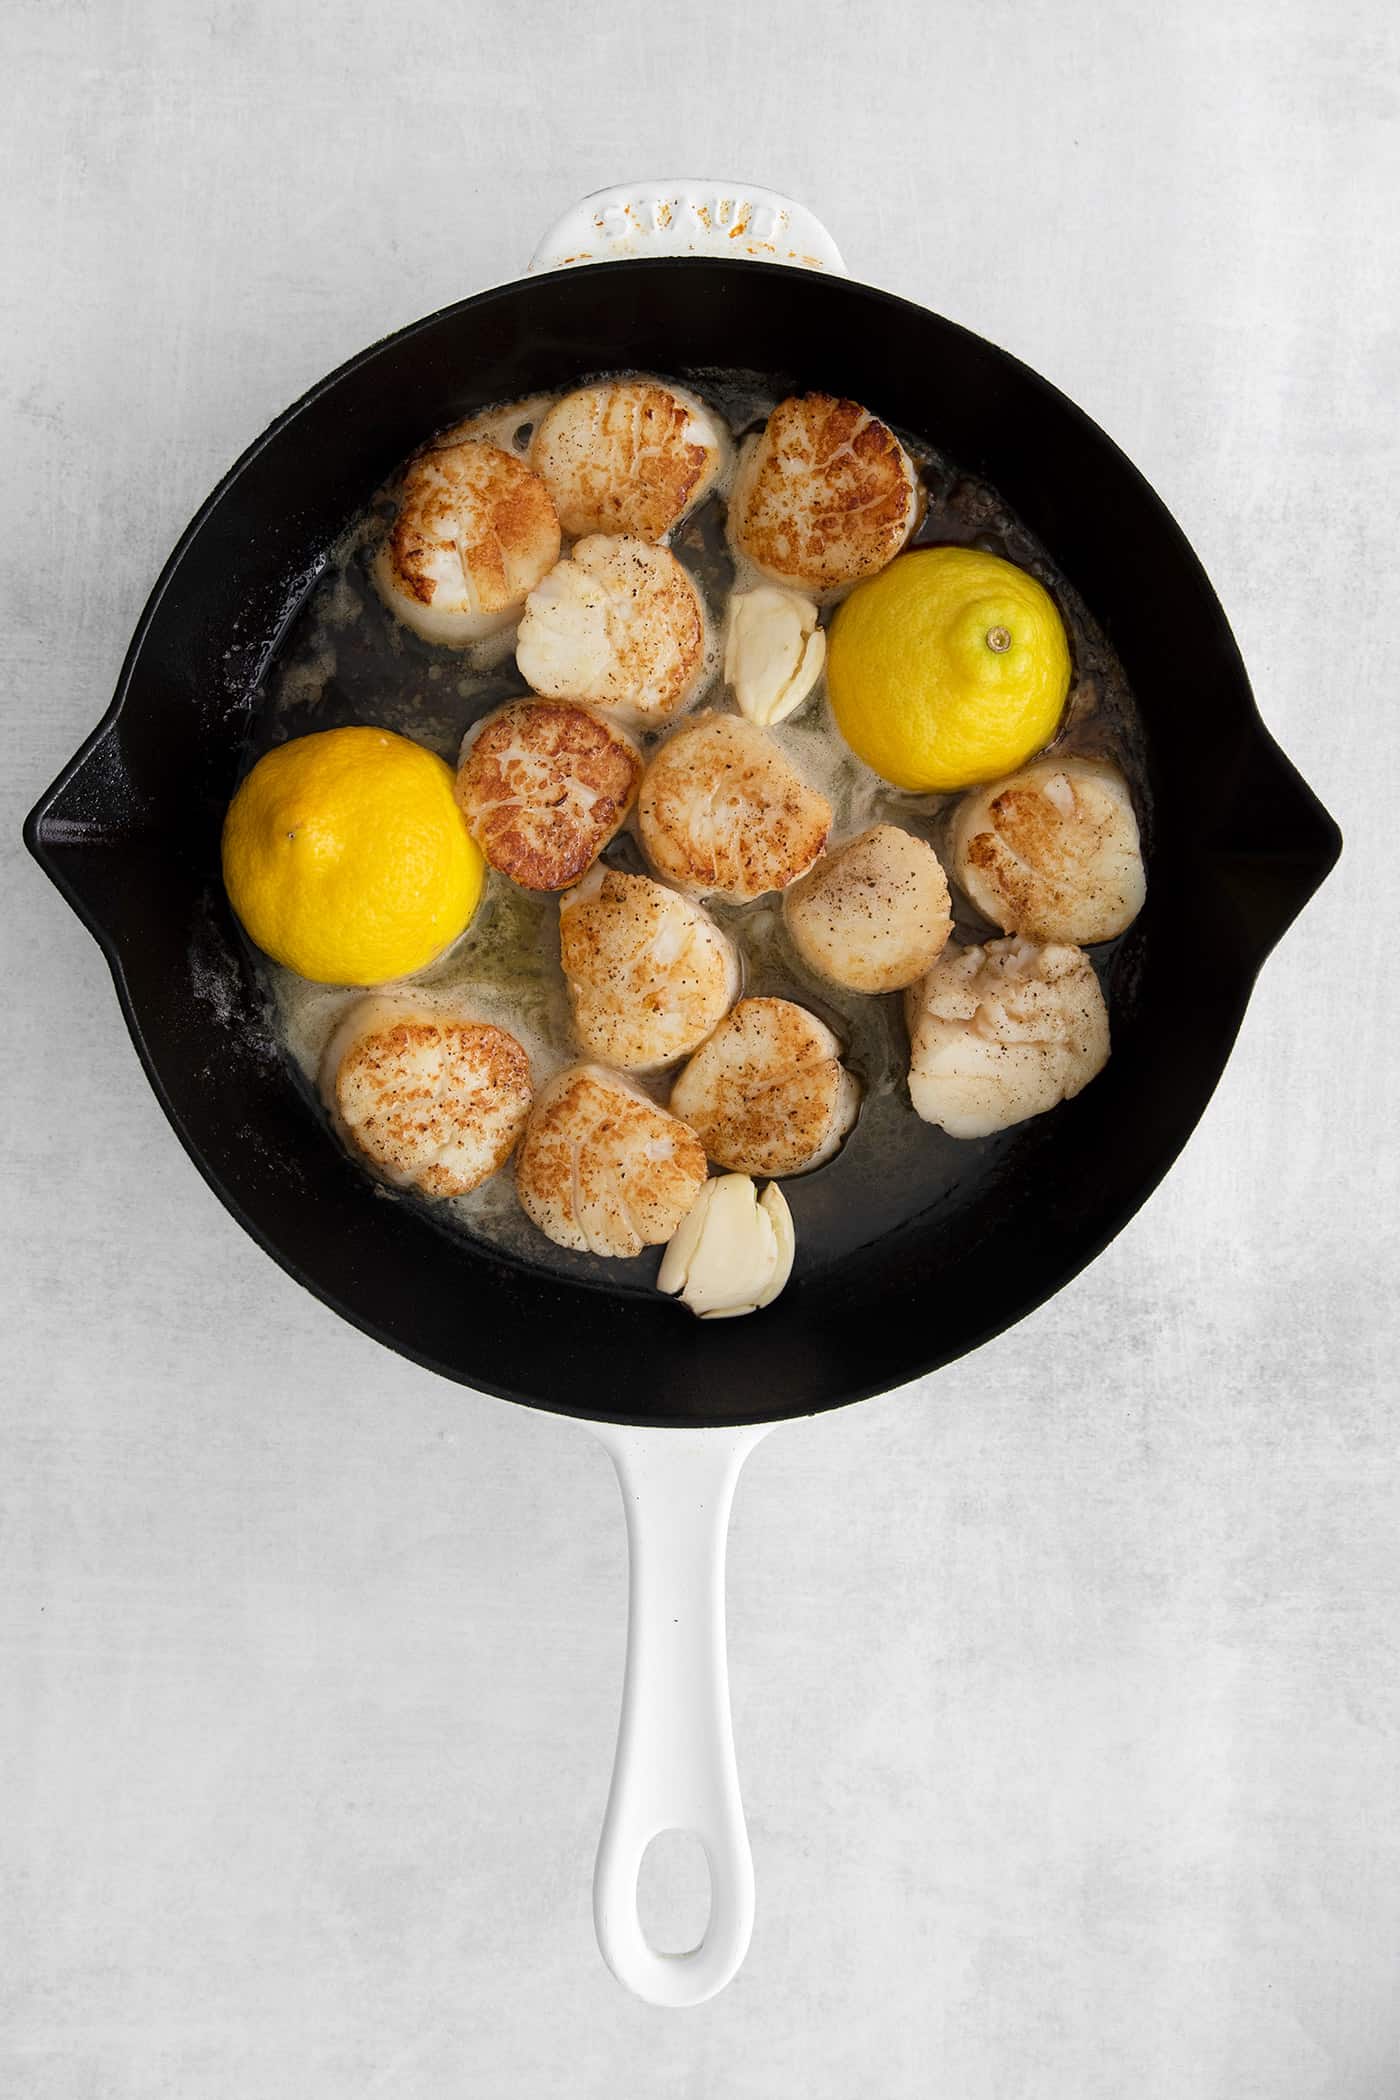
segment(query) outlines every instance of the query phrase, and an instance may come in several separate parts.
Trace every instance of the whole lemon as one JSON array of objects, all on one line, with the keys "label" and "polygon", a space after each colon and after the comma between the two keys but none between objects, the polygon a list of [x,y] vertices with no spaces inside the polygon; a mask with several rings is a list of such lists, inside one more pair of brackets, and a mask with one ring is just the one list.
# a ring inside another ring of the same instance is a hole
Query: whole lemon
[{"label": "whole lemon", "polygon": [[311,734],[276,747],[261,758],[237,790],[225,819],[222,844],[223,877],[232,906],[253,941],[273,958],[313,982],[373,986],[423,969],[466,928],[480,899],[485,865],[454,798],[452,772],[440,758],[403,736],[373,727],[347,727]]},{"label": "whole lemon", "polygon": [[974,549],[947,545],[908,552],[852,591],[835,616],[828,645],[828,689],[835,718],[848,745],[880,776],[898,787],[923,792],[952,792],[1012,771],[1051,739],[1063,711],[1072,671],[1064,625],[1051,597],[1036,579],[1010,562]]}]

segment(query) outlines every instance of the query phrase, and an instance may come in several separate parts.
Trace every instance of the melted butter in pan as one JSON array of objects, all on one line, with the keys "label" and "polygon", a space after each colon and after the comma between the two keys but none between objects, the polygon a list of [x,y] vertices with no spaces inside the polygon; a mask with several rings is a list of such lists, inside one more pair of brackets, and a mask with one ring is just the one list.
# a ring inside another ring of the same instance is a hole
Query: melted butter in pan
[{"label": "melted butter in pan", "polygon": [[[377,723],[420,741],[454,765],[465,731],[484,714],[528,690],[514,666],[513,630],[463,651],[434,647],[395,621],[374,587],[369,568],[393,502],[382,495],[350,524],[288,630],[255,698],[249,757],[288,738],[349,723]],[[745,993],[793,998],[829,1023],[862,1087],[860,1119],[840,1155],[815,1173],[785,1184],[805,1258],[833,1259],[954,1193],[971,1151],[915,1118],[905,1090],[908,1049],[900,999],[844,992],[809,975],[784,933],[779,897],[740,906],[713,899],[707,908],[742,951]],[[927,445],[900,432],[923,477],[928,506],[912,544],[971,544],[1031,570],[1056,597],[1070,636],[1076,677],[1054,752],[1112,756],[1132,783],[1147,842],[1150,824],[1140,724],[1123,672],[1099,627],[1041,546],[989,486],[962,474]],[[413,992],[511,1030],[529,1054],[537,1086],[577,1056],[559,963],[557,897],[524,892],[493,871],[474,923],[456,945],[411,983]],[[946,818],[956,798],[908,795],[885,785],[849,753],[830,717],[823,678],[799,711],[768,732],[833,807],[833,842],[884,820],[929,839],[946,863]],[[625,1265],[567,1253],[545,1240],[519,1211],[509,1167],[467,1196],[425,1208],[436,1224],[484,1239],[511,1256],[623,1289],[652,1287],[657,1251]],[[260,957],[279,1039],[313,1097],[326,1044],[358,992],[312,985]],[[737,572],[726,537],[723,486],[679,526],[670,544],[705,596],[712,637],[721,635],[729,593],[755,579]],[[754,375],[707,373],[684,380],[723,416],[736,441],[760,424],[776,397]],[[483,436],[523,456],[549,395],[483,411],[442,436]],[[612,865],[644,873],[633,818],[603,856]],[[730,709],[715,651],[694,706]],[[992,930],[954,890],[958,936],[983,939]],[[1110,995],[1119,942],[1092,951]],[[646,1084],[664,1103],[671,1073]],[[665,730],[639,739],[649,752]]]}]

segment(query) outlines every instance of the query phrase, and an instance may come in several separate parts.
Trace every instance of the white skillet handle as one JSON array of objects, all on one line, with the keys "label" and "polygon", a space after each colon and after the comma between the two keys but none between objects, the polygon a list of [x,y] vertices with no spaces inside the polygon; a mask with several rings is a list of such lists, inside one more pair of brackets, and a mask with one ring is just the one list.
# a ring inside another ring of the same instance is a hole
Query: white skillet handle
[{"label": "white skillet handle", "polygon": [[[616,1978],[647,2003],[671,2008],[701,2004],[728,1984],[747,1953],[754,1917],[754,1875],[736,1768],[728,1689],[724,1589],[726,1534],[735,1485],[745,1458],[771,1426],[694,1430],[593,1425],[616,1467],[625,1507],[630,1563],[627,1659],[615,1767],[595,1868],[594,1915],[599,1948]],[[646,1941],[638,1911],[638,1877],[646,1847],[656,1835],[675,1829],[695,1834],[706,1851],[711,1886],[710,1917],[700,1946],[684,1954],[659,1953]]]},{"label": "white skillet handle", "polygon": [[671,178],[620,185],[591,194],[563,215],[538,244],[528,266],[532,273],[597,261],[652,256],[702,254],[756,259],[847,274],[840,252],[830,233],[809,210],[776,192],[755,185],[700,178]]}]

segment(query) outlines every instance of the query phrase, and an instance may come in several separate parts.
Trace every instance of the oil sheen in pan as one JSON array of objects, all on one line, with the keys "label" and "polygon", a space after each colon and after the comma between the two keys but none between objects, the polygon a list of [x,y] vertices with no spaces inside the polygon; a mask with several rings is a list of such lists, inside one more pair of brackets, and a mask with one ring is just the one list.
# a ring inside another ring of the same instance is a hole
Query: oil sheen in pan
[{"label": "oil sheen in pan", "polygon": [[[905,1090],[907,1044],[900,998],[849,994],[810,977],[787,943],[777,897],[739,908],[716,901],[709,906],[744,954],[745,993],[791,997],[819,1014],[837,1033],[864,1092],[858,1126],[828,1165],[783,1184],[796,1224],[800,1268],[824,1267],[922,1211],[953,1201],[971,1152],[985,1176],[988,1148],[1008,1156],[1035,1138],[1033,1123],[968,1145],[918,1120]],[[248,757],[291,737],[348,723],[374,723],[403,732],[454,762],[463,734],[482,714],[527,690],[513,663],[513,631],[464,653],[436,648],[400,625],[378,597],[368,567],[391,505],[381,497],[347,528],[284,636],[255,695]],[[1075,666],[1070,702],[1054,751],[1113,755],[1132,781],[1146,839],[1151,831],[1140,721],[1123,673],[1104,636],[1046,552],[989,486],[965,475],[927,444],[901,431],[926,483],[927,511],[913,544],[972,544],[1018,563],[1048,585],[1066,618]],[[558,959],[557,898],[530,894],[490,872],[482,905],[466,935],[408,988],[512,1029],[528,1050],[537,1083],[576,1057]],[[946,814],[957,798],[909,795],[885,786],[848,751],[831,721],[823,681],[801,709],[772,732],[801,770],[832,801],[834,840],[886,819],[927,838],[943,853]],[[549,1243],[519,1211],[509,1167],[470,1195],[434,1206],[403,1195],[439,1227],[487,1241],[502,1254],[617,1289],[652,1289],[660,1250],[623,1264],[570,1253]],[[357,992],[311,985],[259,957],[275,1030],[317,1115],[316,1079],[324,1047]],[[716,638],[736,574],[725,536],[721,488],[676,533],[672,549],[702,587]],[[724,415],[736,438],[760,424],[777,397],[757,374],[691,373],[684,380]],[[467,427],[523,453],[548,395],[485,412]],[[1130,933],[1091,952],[1105,986],[1114,1027],[1126,1019],[1133,977]],[[637,841],[629,828],[607,850],[610,864],[643,871]],[[954,890],[958,934],[981,939],[992,931]],[[730,707],[716,661],[694,707]],[[650,1085],[664,1103],[672,1074]]]}]

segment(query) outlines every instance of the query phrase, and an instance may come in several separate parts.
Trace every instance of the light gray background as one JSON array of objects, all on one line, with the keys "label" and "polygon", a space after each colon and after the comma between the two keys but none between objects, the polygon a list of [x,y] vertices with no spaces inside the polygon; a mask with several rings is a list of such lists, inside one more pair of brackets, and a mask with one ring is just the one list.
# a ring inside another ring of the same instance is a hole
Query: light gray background
[{"label": "light gray background", "polygon": [[[1397,44],[1390,5],[1185,5],[612,5],[10,4],[5,9],[3,439],[5,1277],[3,2091],[16,2100],[443,2100],[455,2095],[956,2096],[956,2100],[1382,2100],[1400,2087],[1395,1294],[1397,411]],[[337,1323],[239,1235],[172,1140],[132,1055],[97,951],[17,849],[20,815],[106,704],[128,634],[168,546],[223,467],[289,399],[367,340],[517,269],[555,212],[601,182],[680,170],[765,180],[826,217],[855,269],[1012,347],[1086,406],[1137,460],[1185,525],[1229,608],[1268,721],[1350,835],[1343,867],[1271,962],[1220,1093],[1172,1179],[1095,1268],[1021,1328],[930,1383],[769,1440],[741,1485],[731,1557],[733,1691],[761,1896],[751,1960],[723,1999],[686,2016],[648,2012],[614,1987],[592,1947],[588,1884],[616,1722],[624,1617],[623,1531],[608,1461],[586,1435],[435,1382]]]}]

